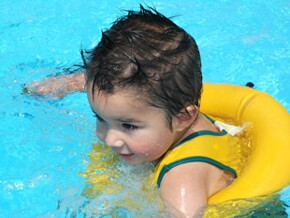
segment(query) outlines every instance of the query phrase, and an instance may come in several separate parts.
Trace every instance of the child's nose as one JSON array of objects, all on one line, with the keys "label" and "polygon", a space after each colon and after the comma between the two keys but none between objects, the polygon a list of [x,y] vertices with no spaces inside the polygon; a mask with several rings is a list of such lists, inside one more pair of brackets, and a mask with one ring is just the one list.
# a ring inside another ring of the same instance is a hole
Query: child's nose
[{"label": "child's nose", "polygon": [[107,146],[112,147],[120,147],[124,145],[124,142],[123,141],[119,136],[116,130],[115,130],[109,129],[111,130],[108,130],[104,140]]}]

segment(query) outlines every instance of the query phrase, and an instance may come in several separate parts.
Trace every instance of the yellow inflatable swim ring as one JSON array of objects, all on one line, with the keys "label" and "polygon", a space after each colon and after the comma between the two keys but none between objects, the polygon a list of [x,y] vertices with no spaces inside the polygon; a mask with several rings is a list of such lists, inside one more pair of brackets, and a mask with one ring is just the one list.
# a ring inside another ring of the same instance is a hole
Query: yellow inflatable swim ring
[{"label": "yellow inflatable swim ring", "polygon": [[215,194],[209,198],[208,203],[217,203],[235,199],[246,198],[250,198],[269,194],[280,190],[290,184],[290,160],[289,156],[290,150],[290,115],[286,108],[283,106],[267,93],[247,87],[229,84],[222,84],[204,83],[203,92],[201,99],[201,111],[206,114],[216,117],[220,117],[226,120],[233,120],[236,124],[251,123],[250,133],[251,137],[251,154],[242,172],[236,180],[229,186],[223,190]]}]

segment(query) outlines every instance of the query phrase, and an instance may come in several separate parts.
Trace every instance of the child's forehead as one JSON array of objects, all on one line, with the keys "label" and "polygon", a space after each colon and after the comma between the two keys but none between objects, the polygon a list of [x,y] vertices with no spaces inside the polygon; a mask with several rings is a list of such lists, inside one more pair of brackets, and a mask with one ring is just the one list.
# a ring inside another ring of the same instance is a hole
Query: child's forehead
[{"label": "child's forehead", "polygon": [[104,91],[99,91],[95,93],[95,97],[97,94],[97,97],[104,99],[111,99],[123,101],[125,104],[125,102],[130,105],[145,105],[149,106],[147,99],[147,98],[144,94],[140,93],[130,90],[117,90],[111,93],[108,93]]},{"label": "child's forehead", "polygon": [[114,90],[113,92],[109,92],[101,90],[97,89],[99,88],[94,88],[94,93],[92,90],[88,90],[89,97],[90,97],[92,101],[101,101],[102,103],[107,102],[114,103],[122,103],[132,107],[139,107],[137,106],[146,107],[151,107],[148,100],[148,96],[143,92],[133,89],[128,88],[128,89],[124,88],[124,89],[119,88]]},{"label": "child's forehead", "polygon": [[152,117],[157,117],[155,118],[162,119],[166,123],[166,116],[163,110],[159,108],[155,107],[148,103],[144,95],[138,94],[132,91],[126,90],[112,93],[106,93],[101,91],[95,92],[94,96],[89,97],[90,99],[90,103],[94,112],[102,116],[116,120],[118,119],[120,120],[126,118],[126,120],[130,120],[128,119],[143,121],[148,119],[152,119]]},{"label": "child's forehead", "polygon": [[92,87],[92,81],[87,88],[88,88],[88,95],[91,105],[100,106],[100,105],[105,106],[105,104],[112,106],[127,107],[133,108],[137,110],[141,110],[141,108],[143,112],[145,109],[150,111],[153,110],[157,110],[162,113],[167,113],[162,109],[157,107],[151,102],[155,102],[151,99],[150,98],[150,94],[149,96],[148,91],[140,89],[142,88],[126,87],[115,87],[114,91],[112,92],[108,92],[105,90],[101,90],[97,87],[96,86]]}]

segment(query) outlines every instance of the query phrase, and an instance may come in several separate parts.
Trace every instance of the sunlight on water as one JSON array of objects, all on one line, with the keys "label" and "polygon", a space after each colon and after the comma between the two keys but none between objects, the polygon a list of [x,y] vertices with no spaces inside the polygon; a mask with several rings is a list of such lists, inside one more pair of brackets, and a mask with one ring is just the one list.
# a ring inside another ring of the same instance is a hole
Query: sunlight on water
[{"label": "sunlight on water", "polygon": [[287,215],[286,208],[288,207],[280,198],[280,194],[274,194],[272,195],[248,199],[237,199],[214,205],[209,205],[207,209],[205,209],[204,213],[204,217],[212,218],[229,217],[245,217],[243,218],[252,217],[266,217],[270,216],[277,217],[288,217]]}]

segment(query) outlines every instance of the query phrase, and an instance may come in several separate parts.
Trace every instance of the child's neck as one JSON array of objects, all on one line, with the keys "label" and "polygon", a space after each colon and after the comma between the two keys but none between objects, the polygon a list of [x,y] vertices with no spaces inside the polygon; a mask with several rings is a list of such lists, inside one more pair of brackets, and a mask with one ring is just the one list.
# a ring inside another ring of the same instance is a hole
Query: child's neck
[{"label": "child's neck", "polygon": [[200,112],[196,121],[191,127],[189,130],[189,134],[193,134],[192,133],[204,130],[209,130],[215,132],[220,132],[217,126],[214,126],[216,125],[204,115],[201,113]]}]

